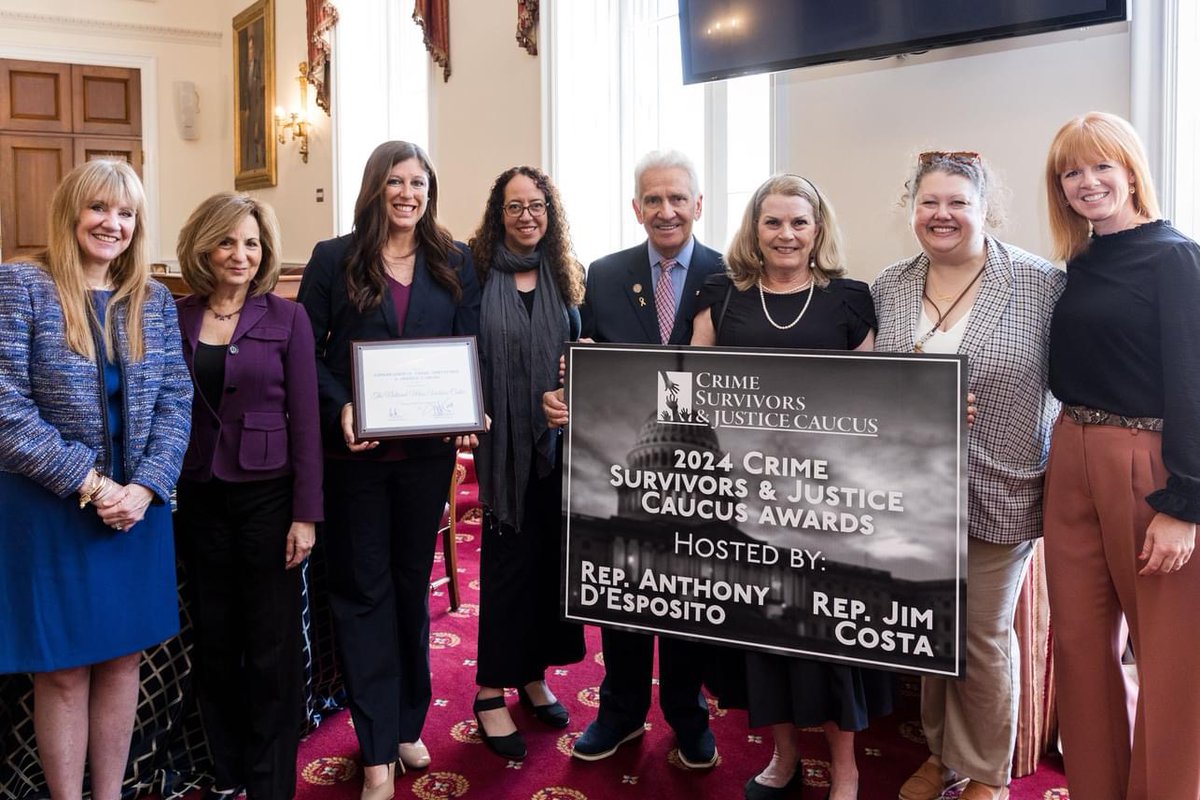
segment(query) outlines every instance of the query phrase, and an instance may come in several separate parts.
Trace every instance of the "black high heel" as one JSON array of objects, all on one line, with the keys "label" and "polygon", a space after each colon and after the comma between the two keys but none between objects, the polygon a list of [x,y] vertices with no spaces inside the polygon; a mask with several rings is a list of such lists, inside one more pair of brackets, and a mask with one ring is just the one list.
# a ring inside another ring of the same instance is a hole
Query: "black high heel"
[{"label": "black high heel", "polygon": [[556,728],[566,728],[570,722],[569,713],[562,703],[556,700],[552,703],[541,705],[535,705],[527,691],[522,687],[518,687],[518,695],[520,703],[531,710],[536,719],[543,723]]},{"label": "black high heel", "polygon": [[503,696],[487,698],[481,698],[477,695],[473,704],[473,711],[477,724],[478,735],[488,748],[498,755],[509,760],[521,761],[527,756],[526,744],[519,730],[504,736],[493,736],[488,734],[480,716],[480,712],[504,708],[506,704]]}]

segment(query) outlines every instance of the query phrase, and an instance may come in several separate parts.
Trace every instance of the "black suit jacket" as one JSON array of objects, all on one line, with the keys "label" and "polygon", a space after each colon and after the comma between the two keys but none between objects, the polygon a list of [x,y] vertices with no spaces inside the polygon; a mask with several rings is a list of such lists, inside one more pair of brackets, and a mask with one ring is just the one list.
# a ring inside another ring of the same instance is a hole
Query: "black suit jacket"
[{"label": "black suit jacket", "polygon": [[[408,311],[403,330],[398,329],[395,307],[389,294],[375,309],[361,313],[350,302],[345,280],[344,263],[351,239],[351,234],[317,243],[305,269],[298,295],[310,318],[316,343],[318,388],[323,433],[327,450],[348,453],[342,437],[340,423],[342,406],[352,401],[351,342],[467,335],[478,335],[481,294],[473,259],[465,245],[456,242],[457,253],[451,253],[451,263],[458,273],[463,292],[461,301],[456,303],[450,292],[435,282],[428,268],[423,248],[417,250]],[[453,446],[435,438],[405,440],[404,451],[415,456],[434,455]],[[360,455],[370,457],[385,448],[378,448]]]},{"label": "black suit jacket", "polygon": [[[587,274],[585,299],[580,308],[582,319],[582,336],[601,342],[637,344],[660,344],[654,293],[655,284],[649,260],[648,243],[644,243],[604,257],[592,263]],[[707,276],[724,270],[721,254],[696,240],[669,344],[688,344],[691,338],[697,295]]]}]

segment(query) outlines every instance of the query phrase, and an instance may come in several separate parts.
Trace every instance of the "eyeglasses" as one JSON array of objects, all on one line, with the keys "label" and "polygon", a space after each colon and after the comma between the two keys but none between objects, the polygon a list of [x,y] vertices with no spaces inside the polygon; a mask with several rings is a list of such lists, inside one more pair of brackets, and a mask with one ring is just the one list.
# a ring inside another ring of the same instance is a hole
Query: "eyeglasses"
[{"label": "eyeglasses", "polygon": [[519,218],[524,212],[528,211],[531,217],[537,218],[545,215],[547,208],[547,204],[542,201],[534,201],[526,205],[516,201],[507,203],[503,206],[504,212],[509,218]]},{"label": "eyeglasses", "polygon": [[927,151],[919,154],[918,161],[920,166],[928,166],[939,160],[948,160],[968,164],[977,164],[981,161],[979,152],[967,151]]}]

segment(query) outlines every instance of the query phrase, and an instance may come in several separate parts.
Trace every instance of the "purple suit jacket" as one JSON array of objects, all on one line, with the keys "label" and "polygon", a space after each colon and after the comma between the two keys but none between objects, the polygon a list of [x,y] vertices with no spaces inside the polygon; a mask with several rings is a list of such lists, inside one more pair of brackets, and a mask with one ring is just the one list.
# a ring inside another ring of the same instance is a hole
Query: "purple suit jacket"
[{"label": "purple suit jacket", "polygon": [[[311,325],[302,305],[269,294],[245,300],[225,361],[224,391],[219,409],[214,409],[198,390],[193,393],[191,437],[183,466],[182,478],[195,481],[220,480],[239,482],[293,476],[293,517],[294,521],[323,521],[322,466],[314,340]],[[184,358],[195,382],[194,359],[207,301],[192,294],[177,302]]]}]

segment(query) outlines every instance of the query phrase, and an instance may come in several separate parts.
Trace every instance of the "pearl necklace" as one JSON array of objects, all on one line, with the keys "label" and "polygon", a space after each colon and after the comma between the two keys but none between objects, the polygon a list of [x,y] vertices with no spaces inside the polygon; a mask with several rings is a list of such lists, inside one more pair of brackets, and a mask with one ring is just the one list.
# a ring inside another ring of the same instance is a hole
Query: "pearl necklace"
[{"label": "pearl necklace", "polygon": [[[763,312],[766,319],[773,327],[779,330],[789,330],[798,324],[808,310],[814,293],[814,284],[811,278],[805,285],[786,292],[771,292],[764,288],[761,278],[756,282],[760,293],[760,299]],[[777,294],[795,294],[809,289],[808,296],[800,312],[792,322],[786,325],[779,324],[772,318],[767,308],[765,297],[766,293]]]}]

